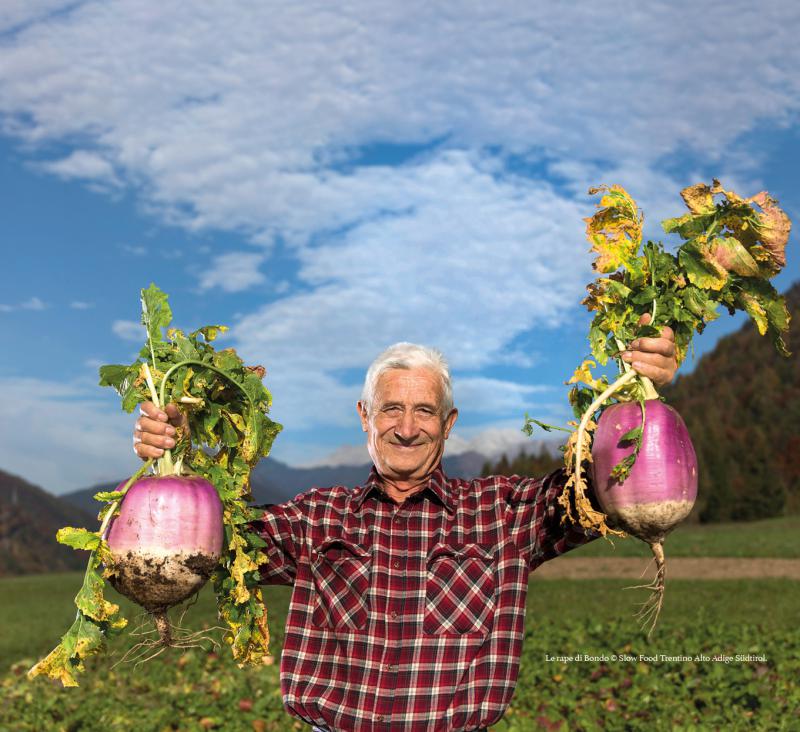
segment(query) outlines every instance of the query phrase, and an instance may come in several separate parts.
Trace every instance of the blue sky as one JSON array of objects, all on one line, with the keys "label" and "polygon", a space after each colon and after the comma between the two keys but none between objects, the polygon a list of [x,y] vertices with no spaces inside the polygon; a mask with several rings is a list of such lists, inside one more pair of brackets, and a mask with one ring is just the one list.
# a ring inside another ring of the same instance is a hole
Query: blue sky
[{"label": "blue sky", "polygon": [[[797,220],[800,86],[800,11],[795,3],[605,3],[532,4],[438,3],[206,3],[193,7],[146,2],[68,2],[5,2],[0,12],[0,234],[4,255],[0,321],[5,339],[0,369],[7,418],[0,424],[0,466],[58,493],[122,476],[137,464],[130,448],[131,417],[120,413],[116,396],[96,386],[98,364],[130,361],[139,345],[138,290],[154,281],[170,294],[178,326],[228,323],[227,341],[249,361],[266,365],[276,419],[286,426],[272,454],[294,465],[357,459],[365,455],[354,407],[367,364],[384,347],[401,339],[441,347],[452,363],[461,416],[448,449],[516,449],[523,412],[556,422],[567,419],[565,380],[585,353],[587,316],[578,304],[592,272],[581,220],[594,210],[586,188],[597,183],[621,183],[639,200],[654,239],[661,219],[681,213],[679,189],[715,176],[744,196],[767,188]],[[694,341],[700,354],[742,322],[726,316]],[[800,277],[795,235],[776,285],[783,290]]]}]

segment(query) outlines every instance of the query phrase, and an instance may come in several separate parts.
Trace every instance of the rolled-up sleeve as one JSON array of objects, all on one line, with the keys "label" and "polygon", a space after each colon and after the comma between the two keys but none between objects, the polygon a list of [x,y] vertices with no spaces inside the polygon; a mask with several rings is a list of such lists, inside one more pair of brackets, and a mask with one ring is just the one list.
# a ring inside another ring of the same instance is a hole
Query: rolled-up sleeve
[{"label": "rolled-up sleeve", "polygon": [[567,520],[563,506],[557,501],[563,490],[566,479],[565,471],[561,469],[540,478],[513,476],[507,479],[508,483],[504,487],[506,528],[531,571],[544,562],[598,538],[599,534],[585,529]]}]

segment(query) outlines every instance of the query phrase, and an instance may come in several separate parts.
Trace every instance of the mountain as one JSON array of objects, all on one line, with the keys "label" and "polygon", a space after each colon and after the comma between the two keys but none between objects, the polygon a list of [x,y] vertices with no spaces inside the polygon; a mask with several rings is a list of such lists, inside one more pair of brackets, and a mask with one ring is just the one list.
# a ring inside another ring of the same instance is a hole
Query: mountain
[{"label": "mountain", "polygon": [[[337,485],[354,486],[361,484],[368,476],[372,464],[358,465],[323,466],[302,468],[293,467],[268,457],[261,460],[251,474],[251,488],[255,504],[282,503],[313,487],[325,487]],[[470,478],[480,475],[486,457],[476,452],[470,451],[443,458],[443,467],[448,476]],[[62,495],[61,499],[84,511],[96,514],[100,504],[93,500],[93,495],[99,491],[113,489],[119,481],[113,481]]]},{"label": "mountain", "polygon": [[778,355],[769,339],[761,336],[750,322],[735,333],[720,339],[713,351],[704,355],[692,373],[678,377],[670,387],[662,390],[663,396],[683,415],[698,456],[700,480],[698,503],[694,512],[701,521],[716,521],[750,519],[800,512],[800,283],[795,283],[785,294],[792,321],[786,343],[793,356],[785,358]]},{"label": "mountain", "polygon": [[0,470],[0,576],[20,574],[75,570],[84,568],[88,557],[87,552],[79,552],[57,543],[55,536],[58,529],[64,526],[90,526],[96,523],[96,517],[80,508],[58,498],[16,476]]}]

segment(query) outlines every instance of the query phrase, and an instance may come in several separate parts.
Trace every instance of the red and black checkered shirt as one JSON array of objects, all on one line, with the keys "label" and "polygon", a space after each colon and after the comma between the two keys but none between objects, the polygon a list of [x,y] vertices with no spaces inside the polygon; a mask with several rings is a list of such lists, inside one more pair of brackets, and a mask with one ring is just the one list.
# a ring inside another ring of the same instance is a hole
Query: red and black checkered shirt
[{"label": "red and black checkered shirt", "polygon": [[374,467],[365,485],[355,488],[337,487],[311,490],[282,505],[266,506],[263,520],[253,525],[268,543],[269,564],[262,567],[262,583],[293,585],[280,670],[284,705],[294,717],[336,732],[443,732],[480,729],[499,721],[510,702],[517,678],[523,637],[529,573],[541,563],[595,538],[579,529],[561,526],[562,510],[556,500],[562,489],[564,475],[560,470],[542,479],[498,476],[474,480],[448,479],[438,467],[424,489],[398,506],[381,491],[381,480]]}]

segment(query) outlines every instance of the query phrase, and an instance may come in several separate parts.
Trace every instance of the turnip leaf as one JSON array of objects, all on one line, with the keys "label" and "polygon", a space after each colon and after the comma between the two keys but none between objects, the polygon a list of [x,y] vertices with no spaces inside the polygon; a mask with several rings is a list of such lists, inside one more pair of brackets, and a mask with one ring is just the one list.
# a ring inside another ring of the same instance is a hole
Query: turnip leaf
[{"label": "turnip leaf", "polygon": [[100,545],[100,535],[96,532],[91,532],[84,528],[64,527],[57,532],[56,537],[57,541],[75,549],[94,550]]},{"label": "turnip leaf", "polygon": [[152,347],[163,340],[163,334],[162,329],[168,328],[172,320],[172,313],[168,301],[168,296],[158,288],[155,284],[151,284],[146,290],[142,290],[142,324],[146,327],[148,339]]}]

